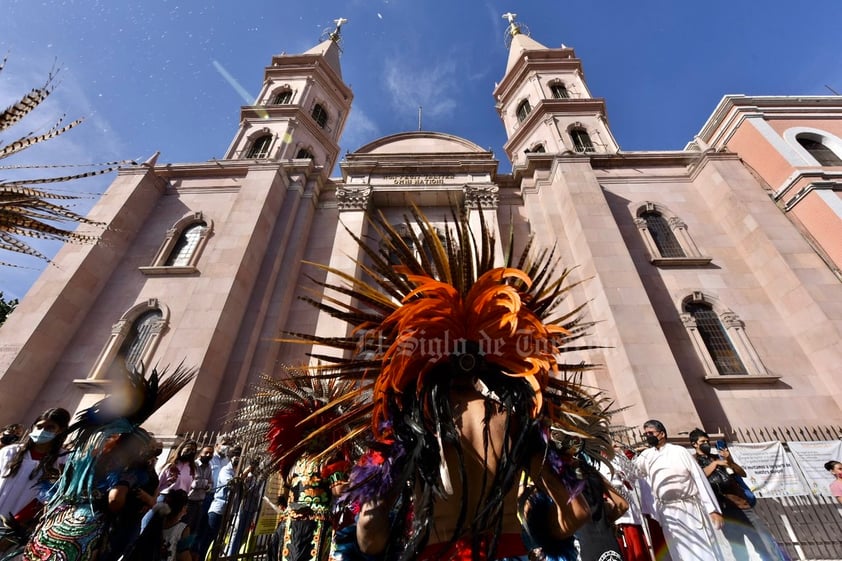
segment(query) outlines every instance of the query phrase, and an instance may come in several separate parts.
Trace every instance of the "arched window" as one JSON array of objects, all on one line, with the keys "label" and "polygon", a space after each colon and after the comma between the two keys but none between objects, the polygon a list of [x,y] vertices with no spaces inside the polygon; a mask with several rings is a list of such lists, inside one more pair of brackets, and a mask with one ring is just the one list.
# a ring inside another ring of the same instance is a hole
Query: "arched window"
[{"label": "arched window", "polygon": [[312,117],[321,128],[325,128],[328,120],[328,114],[322,105],[316,104],[313,109],[312,113]]},{"label": "arched window", "polygon": [[138,268],[142,273],[150,276],[195,274],[199,272],[196,266],[212,231],[213,223],[209,218],[205,217],[202,211],[196,211],[185,215],[180,219],[166,232],[166,236],[152,261],[151,265]]},{"label": "arched window", "polygon": [[292,97],[292,90],[283,90],[276,93],[271,100],[269,104],[276,105],[282,105],[291,103]]},{"label": "arched window", "polygon": [[96,384],[125,375],[127,370],[143,368],[147,369],[154,364],[153,358],[161,338],[169,323],[169,309],[153,297],[127,310],[117,323],[113,324],[110,336],[89,374],[88,378],[75,381],[84,384]]},{"label": "arched window", "polygon": [[313,154],[307,149],[303,148],[297,152],[295,160],[296,159],[314,159],[314,158]]},{"label": "arched window", "polygon": [[642,212],[641,217],[645,220],[648,231],[651,235],[661,257],[671,258],[676,257],[685,257],[686,255],[669,225],[667,221],[662,214],[653,210]]},{"label": "arched window", "polygon": [[528,100],[524,98],[517,107],[516,114],[518,122],[523,122],[531,112],[531,107]]},{"label": "arched window", "polygon": [[176,242],[164,264],[166,266],[189,266],[203,234],[207,231],[207,225],[203,220],[192,224],[184,229]]},{"label": "arched window", "polygon": [[720,375],[748,375],[747,371],[740,358],[718,316],[709,304],[702,302],[692,302],[685,304],[684,311],[692,317],[699,334],[717,370]]},{"label": "arched window", "polygon": [[546,151],[545,147],[543,143],[539,143],[530,151],[533,153],[545,153]]},{"label": "arched window", "polygon": [[142,369],[144,365],[143,360],[144,352],[148,346],[153,335],[153,331],[156,325],[158,325],[163,316],[162,311],[155,309],[144,313],[135,320],[132,324],[129,332],[120,348],[118,355],[118,360],[122,360],[127,370],[132,371]]},{"label": "arched window", "polygon": [[780,377],[772,375],[766,370],[745,331],[745,326],[737,314],[721,305],[715,297],[696,291],[683,299],[681,303],[681,319],[688,333],[705,370],[705,380],[711,384],[728,383],[775,383]]},{"label": "arched window", "polygon": [[569,92],[563,83],[555,83],[550,85],[551,94],[554,99],[566,99],[570,98]]},{"label": "arched window", "polygon": [[831,148],[827,146],[818,139],[812,137],[806,134],[800,134],[796,136],[797,142],[805,149],[823,166],[842,166],[842,161]]},{"label": "arched window", "polygon": [[581,128],[574,128],[570,130],[570,135],[574,145],[575,152],[580,153],[588,153],[595,152],[593,144],[589,135],[585,129]]},{"label": "arched window", "polygon": [[250,159],[260,159],[268,157],[273,138],[271,134],[265,134],[254,139],[246,153],[245,158]]},{"label": "arched window", "polygon": [[670,266],[700,266],[710,264],[711,258],[703,256],[690,234],[684,221],[664,206],[653,202],[637,202],[629,204],[629,208],[635,217],[634,221],[640,233],[652,264],[663,267]]}]

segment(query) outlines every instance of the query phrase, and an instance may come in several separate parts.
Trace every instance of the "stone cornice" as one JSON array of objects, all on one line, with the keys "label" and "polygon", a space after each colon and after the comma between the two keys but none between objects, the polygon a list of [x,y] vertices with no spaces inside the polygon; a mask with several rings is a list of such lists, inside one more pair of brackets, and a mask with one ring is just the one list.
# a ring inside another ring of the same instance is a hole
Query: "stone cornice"
[{"label": "stone cornice", "polygon": [[760,96],[726,95],[719,103],[700,131],[697,136],[705,142],[715,146],[726,143],[733,131],[745,118],[755,115],[759,116],[772,115],[779,117],[802,117],[806,114],[813,116],[832,116],[838,118],[842,117],[842,96]]},{"label": "stone cornice", "polygon": [[306,75],[312,75],[316,73],[324,74],[327,82],[346,100],[353,99],[353,92],[336,73],[330,65],[322,62],[324,57],[320,54],[314,54],[277,55],[273,56],[271,65],[265,68],[264,80],[278,80],[287,77],[296,78]]},{"label": "stone cornice", "polygon": [[544,72],[551,71],[555,72],[567,70],[573,72],[582,72],[582,64],[580,59],[576,58],[574,50],[566,47],[557,49],[528,50],[523,52],[515,65],[502,79],[495,88],[493,94],[500,101],[506,100],[524,78],[525,74],[531,71]]},{"label": "stone cornice", "polygon": [[[536,153],[529,154],[524,164],[513,166],[513,177],[517,183],[527,177],[533,177],[538,170],[550,170],[556,165],[567,163],[589,163],[601,183],[651,183],[692,180],[705,163],[712,161],[740,161],[739,156],[730,152],[663,151],[657,152],[590,153],[586,154],[567,152],[560,154]],[[642,168],[676,168],[676,172],[663,175],[643,175],[638,171]],[[610,172],[611,175],[599,174],[600,171]]]},{"label": "stone cornice", "polygon": [[340,165],[342,176],[345,180],[352,175],[390,174],[459,173],[487,173],[493,178],[496,174],[498,164],[497,160],[481,154],[472,153],[454,154],[450,153],[434,154],[379,154],[348,155]]},{"label": "stone cornice", "polygon": [[281,122],[294,123],[299,126],[303,126],[316,138],[318,143],[325,147],[334,160],[340,147],[328,133],[333,131],[333,128],[325,129],[321,128],[307,111],[302,106],[293,104],[285,105],[269,105],[241,106],[241,120],[248,120],[251,125],[258,128],[265,127],[273,122],[277,123],[279,119],[287,119]]},{"label": "stone cornice", "polygon": [[529,133],[542,123],[545,118],[555,116],[574,116],[578,117],[597,116],[605,116],[606,105],[604,98],[570,98],[566,99],[541,100],[532,110],[524,121],[520,123],[517,128],[504,145],[504,150],[508,153],[512,146],[520,144]]},{"label": "stone cornice", "polygon": [[[787,212],[791,210],[812,191],[819,190],[842,191],[842,183],[834,181],[812,181],[804,186],[783,204],[783,210]],[[774,196],[774,201],[779,201],[785,193]],[[806,179],[805,174],[801,174],[798,179]]]}]

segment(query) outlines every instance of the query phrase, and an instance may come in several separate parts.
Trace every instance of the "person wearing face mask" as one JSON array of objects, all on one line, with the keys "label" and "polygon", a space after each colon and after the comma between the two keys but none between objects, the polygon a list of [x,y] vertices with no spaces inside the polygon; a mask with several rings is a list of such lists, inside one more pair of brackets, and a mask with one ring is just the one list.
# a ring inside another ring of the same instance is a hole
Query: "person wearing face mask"
[{"label": "person wearing face mask", "polygon": [[142,370],[129,371],[125,378],[112,380],[112,393],[79,413],[67,430],[72,439],[66,466],[53,489],[42,518],[23,550],[23,560],[104,561],[117,558],[117,552],[109,552],[109,543],[125,544],[124,538],[135,534],[123,525],[136,524],[138,514],[152,502],[145,489],[154,490],[158,487],[147,480],[149,456],[154,446],[153,437],[140,426],[160,407],[195,377],[195,369],[180,365],[172,371],[153,369],[148,375]]},{"label": "person wearing face mask", "polygon": [[[171,452],[167,462],[158,474],[159,482],[157,493],[157,502],[161,503],[169,491],[179,489],[189,494],[196,472],[197,442],[188,438]],[[155,515],[150,510],[143,518],[140,529],[141,535]]]},{"label": "person wearing face mask", "polygon": [[752,511],[750,502],[737,478],[746,476],[745,470],[735,462],[727,447],[718,447],[717,454],[713,454],[709,435],[698,427],[689,433],[689,440],[695,451],[694,457],[708,479],[721,507],[724,521],[723,532],[737,561],[748,561],[749,555],[745,542],[747,538],[763,561],[776,561],[780,559],[777,546],[772,542],[761,521]]},{"label": "person wearing face mask", "polygon": [[63,450],[64,434],[69,424],[71,416],[69,412],[62,408],[51,408],[40,414],[31,427],[28,435],[20,442],[6,446],[0,450],[0,513],[5,519],[6,525],[18,528],[25,526],[39,515],[43,503],[47,498],[47,491],[59,475],[60,460]]},{"label": "person wearing face mask", "polygon": [[170,456],[168,461],[159,474],[159,494],[165,494],[171,490],[180,489],[189,493],[194,479],[196,475],[196,462],[198,447],[196,441],[189,439],[181,443]]},{"label": "person wearing face mask", "polygon": [[[216,488],[220,470],[229,462],[228,454],[233,444],[232,439],[226,435],[220,435],[217,439],[213,454],[211,458],[210,463],[212,470],[212,488]],[[210,507],[210,502],[206,500],[206,507]]]},{"label": "person wearing face mask", "polygon": [[651,505],[644,505],[644,510],[653,514],[663,530],[671,558],[677,561],[718,561],[730,558],[720,544],[724,539],[721,532],[723,522],[720,505],[704,473],[687,449],[667,442],[667,430],[661,422],[653,419],[643,424],[643,435],[648,447],[635,458],[635,468],[651,489]]},{"label": "person wearing face mask", "polygon": [[228,461],[220,471],[210,508],[207,515],[207,523],[198,541],[199,559],[205,559],[210,546],[218,537],[232,487],[233,481],[238,471],[239,460],[242,454],[242,447],[235,446],[228,449]]},{"label": "person wearing face mask", "polygon": [[213,482],[212,467],[210,462],[214,452],[214,446],[207,445],[201,448],[198,458],[195,465],[195,475],[188,496],[188,501],[184,520],[193,535],[198,534],[206,518],[207,509],[202,509],[208,492],[212,487]]}]

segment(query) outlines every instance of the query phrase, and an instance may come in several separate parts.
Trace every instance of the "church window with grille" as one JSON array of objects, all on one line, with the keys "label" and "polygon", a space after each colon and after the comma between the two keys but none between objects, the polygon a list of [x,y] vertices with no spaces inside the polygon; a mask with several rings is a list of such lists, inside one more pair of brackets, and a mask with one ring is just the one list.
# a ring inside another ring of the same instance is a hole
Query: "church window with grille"
[{"label": "church window with grille", "polygon": [[127,370],[131,371],[139,369],[143,367],[143,357],[148,346],[152,338],[155,325],[162,319],[162,314],[160,310],[150,310],[137,318],[133,323],[129,333],[123,343],[118,354],[119,359],[123,361]]},{"label": "church window with grille", "polygon": [[570,135],[573,142],[575,151],[579,153],[589,153],[595,151],[592,141],[587,131],[581,128],[575,128],[570,130]]},{"label": "church window with grille", "polygon": [[307,149],[302,148],[298,151],[296,155],[296,159],[310,159],[310,160],[314,159],[314,155]]},{"label": "church window with grille", "polygon": [[271,134],[265,134],[255,139],[252,143],[247,152],[245,157],[249,159],[257,159],[268,158],[269,152],[273,138]]},{"label": "church window with grille", "polygon": [[325,128],[328,120],[328,114],[322,105],[316,104],[312,112],[312,117],[321,128]]},{"label": "church window with grille", "polygon": [[151,298],[128,309],[112,327],[110,336],[87,378],[74,381],[83,385],[100,383],[105,381],[123,378],[128,370],[148,368],[155,363],[154,356],[161,339],[169,323],[169,309],[155,298]]},{"label": "church window with grille", "polygon": [[676,257],[685,257],[686,255],[678,240],[663,215],[656,211],[647,211],[640,216],[645,220],[647,228],[659,252],[661,257],[671,258]]},{"label": "church window with grille", "polygon": [[825,166],[842,166],[842,161],[831,148],[820,141],[807,135],[801,134],[795,137],[799,144],[813,156],[820,165]]},{"label": "church window with grille", "polygon": [[189,265],[201,239],[203,234],[207,229],[207,224],[202,221],[193,224],[187,227],[182,231],[171,252],[164,264],[166,266],[185,266]]},{"label": "church window with grille", "polygon": [[197,210],[186,214],[178,220],[166,231],[166,235],[150,264],[138,268],[142,273],[148,276],[200,274],[197,265],[213,229],[213,221],[201,211]]},{"label": "church window with grille", "polygon": [[292,90],[282,90],[274,95],[271,101],[271,105],[282,105],[291,103],[292,97]]},{"label": "church window with grille", "polygon": [[638,229],[651,263],[660,267],[678,267],[705,266],[710,264],[712,259],[702,254],[691,235],[685,222],[666,207],[657,203],[649,201],[647,202],[634,202],[628,205],[634,216],[634,222]]},{"label": "church window with grille", "polygon": [[523,100],[518,106],[516,112],[518,122],[523,122],[531,112],[531,106],[528,100]]},{"label": "church window with grille", "polygon": [[555,83],[550,86],[551,94],[554,99],[566,99],[571,98],[568,91],[564,84],[559,83]]},{"label": "church window with grille", "polygon": [[685,303],[685,310],[695,321],[696,328],[717,370],[720,375],[748,375],[747,371],[724,327],[719,317],[709,304],[696,302]]}]

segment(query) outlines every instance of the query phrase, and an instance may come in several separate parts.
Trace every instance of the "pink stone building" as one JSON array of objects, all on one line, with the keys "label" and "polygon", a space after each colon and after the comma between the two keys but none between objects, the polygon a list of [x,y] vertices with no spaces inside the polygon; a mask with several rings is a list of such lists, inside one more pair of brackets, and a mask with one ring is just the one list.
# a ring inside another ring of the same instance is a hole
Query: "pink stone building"
[{"label": "pink stone building", "polygon": [[842,361],[841,205],[836,181],[842,169],[842,102],[839,98],[725,97],[696,139],[683,151],[623,152],[610,131],[604,99],[591,97],[580,61],[570,47],[547,48],[512,26],[510,53],[493,96],[509,140],[504,147],[514,171],[500,174],[494,155],[471,140],[418,130],[373,140],[340,162],[341,177],[331,178],[354,93],[342,80],[337,42],[330,38],[304,54],[273,56],[256,103],[242,109],[241,124],[223,160],[182,164],[149,162],[121,171],[90,216],[109,225],[100,245],[64,247],[0,331],[0,422],[25,421],[47,406],[85,407],[108,392],[108,379],[129,364],[160,365],[184,363],[199,366],[199,377],[149,422],[149,429],[161,435],[219,427],[233,400],[246,394],[257,376],[303,360],[306,349],[279,340],[285,330],[337,334],[343,328],[300,299],[318,271],[303,262],[325,263],[357,275],[349,256],[360,254],[352,236],[369,234],[364,211],[380,210],[397,224],[413,203],[442,225],[453,203],[466,206],[476,223],[479,213],[502,234],[513,229],[522,241],[531,233],[540,247],[556,246],[576,280],[586,280],[573,295],[596,323],[590,341],[605,348],[571,357],[601,365],[589,377],[626,409],[616,422],[637,425],[651,417],[659,418],[675,433],[692,429],[842,423],[842,383],[836,369]]}]

